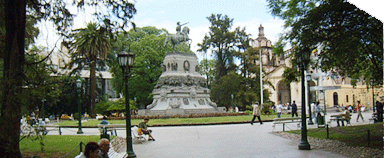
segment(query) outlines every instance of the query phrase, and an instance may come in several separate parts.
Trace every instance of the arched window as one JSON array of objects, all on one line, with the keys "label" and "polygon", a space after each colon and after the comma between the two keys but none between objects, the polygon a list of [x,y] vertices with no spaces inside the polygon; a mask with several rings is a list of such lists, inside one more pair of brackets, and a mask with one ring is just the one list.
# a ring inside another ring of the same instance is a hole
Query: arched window
[{"label": "arched window", "polygon": [[338,100],[338,94],[339,93],[335,92],[333,94],[333,100],[334,106],[337,105],[339,105]]}]

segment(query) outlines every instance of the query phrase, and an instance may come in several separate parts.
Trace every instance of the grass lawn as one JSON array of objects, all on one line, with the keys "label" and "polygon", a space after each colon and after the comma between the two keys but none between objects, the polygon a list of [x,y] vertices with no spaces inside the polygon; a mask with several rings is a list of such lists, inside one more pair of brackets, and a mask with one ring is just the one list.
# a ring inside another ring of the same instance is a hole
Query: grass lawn
[{"label": "grass lawn", "polygon": [[[46,135],[44,138],[44,152],[41,152],[41,146],[39,141],[37,140],[32,140],[33,137],[23,139],[20,143],[20,149],[23,155],[23,157],[31,157],[35,155],[42,157],[61,157],[65,156],[69,153],[71,154],[67,157],[74,157],[80,153],[80,150],[78,146],[81,140],[85,144],[86,144],[91,141],[93,141],[97,142],[100,140],[100,136],[92,136],[58,135]],[[74,148],[76,149],[72,152],[71,152]],[[84,145],[83,148],[84,150]]]},{"label": "grass lawn", "polygon": [[[329,139],[336,140],[343,142],[350,146],[361,147],[368,147],[368,135],[367,131],[369,128],[370,132],[370,147],[382,150],[384,150],[384,123],[375,123],[375,124],[352,126],[337,127],[329,128]],[[327,135],[326,128],[320,128],[318,129],[308,129],[308,136],[322,139],[326,139]],[[300,130],[297,130],[293,131],[287,131],[293,133],[300,134],[301,132]]]},{"label": "grass lawn", "polygon": [[[253,115],[243,115],[241,116],[232,116],[212,117],[190,118],[178,118],[156,119],[150,119],[148,125],[159,125],[178,124],[189,124],[208,123],[229,122],[237,122],[250,121],[253,117]],[[78,125],[78,121],[62,121],[57,124],[57,125],[64,126],[76,126]],[[100,120],[91,119],[86,122],[82,123],[85,126],[95,126],[101,122]],[[273,118],[277,118],[277,116],[275,115],[261,115],[261,119],[264,120],[272,120]],[[126,124],[125,120],[109,120],[107,121],[111,124]],[[142,119],[132,119],[131,122],[132,125],[136,125],[143,121]],[[282,117],[291,117],[291,115],[285,114],[287,115],[282,115]]]}]

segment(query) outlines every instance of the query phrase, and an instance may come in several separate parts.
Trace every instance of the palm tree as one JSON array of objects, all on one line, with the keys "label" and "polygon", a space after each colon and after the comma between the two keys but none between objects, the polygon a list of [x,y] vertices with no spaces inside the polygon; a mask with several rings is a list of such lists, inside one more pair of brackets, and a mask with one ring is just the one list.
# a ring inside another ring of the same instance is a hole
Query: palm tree
[{"label": "palm tree", "polygon": [[[98,61],[106,59],[109,50],[111,46],[110,38],[108,30],[104,27],[99,26],[97,23],[88,23],[86,28],[74,30],[70,37],[72,39],[69,45],[70,50],[75,58],[73,58],[73,63],[79,63],[78,68],[84,67],[80,63],[85,63],[89,64],[90,72],[90,107],[89,112],[90,116],[94,117],[95,113],[94,108],[95,110],[96,88],[97,88],[96,81],[96,67]],[[83,62],[79,62],[82,60]]]}]

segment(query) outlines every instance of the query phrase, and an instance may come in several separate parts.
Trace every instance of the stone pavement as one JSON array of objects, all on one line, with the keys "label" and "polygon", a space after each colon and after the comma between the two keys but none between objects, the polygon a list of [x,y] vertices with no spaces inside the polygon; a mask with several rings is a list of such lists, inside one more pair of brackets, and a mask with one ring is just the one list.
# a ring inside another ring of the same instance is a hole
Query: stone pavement
[{"label": "stone pavement", "polygon": [[[153,130],[153,135],[156,141],[148,141],[141,144],[133,144],[133,148],[136,155],[141,158],[160,157],[170,158],[185,157],[241,157],[239,158],[266,157],[270,158],[277,157],[313,158],[316,157],[345,157],[345,156],[321,150],[299,150],[298,147],[300,140],[291,140],[283,138],[272,133],[272,122],[266,122],[261,125],[257,123],[250,125],[249,123],[243,124],[221,125],[189,126],[163,127],[148,127]],[[366,122],[356,122],[357,113],[352,114],[351,125],[368,124],[371,112],[362,113]],[[93,128],[83,128],[84,135],[99,135],[98,130]],[[77,128],[62,129],[64,135],[76,135]],[[120,137],[125,137],[125,130],[116,131]],[[296,124],[290,124],[286,130],[293,129],[297,129]],[[282,126],[277,125],[275,131],[282,131]],[[326,119],[329,120],[330,115],[339,113],[328,113]],[[317,125],[312,125],[307,128],[317,128]],[[331,126],[335,127],[337,122],[332,122]],[[56,134],[52,130],[50,134]]]}]

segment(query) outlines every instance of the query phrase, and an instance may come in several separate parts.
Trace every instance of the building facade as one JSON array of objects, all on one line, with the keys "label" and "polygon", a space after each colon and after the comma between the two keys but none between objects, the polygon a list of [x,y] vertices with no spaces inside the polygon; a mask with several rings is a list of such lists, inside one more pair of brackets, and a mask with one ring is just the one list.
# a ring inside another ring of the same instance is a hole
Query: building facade
[{"label": "building facade", "polygon": [[[52,52],[47,60],[47,64],[50,65],[54,72],[50,75],[53,76],[59,76],[68,75],[72,70],[76,68],[76,65],[69,69],[69,65],[71,61],[71,59],[70,55],[68,51],[64,46],[60,50]],[[97,66],[96,74],[97,80],[97,89],[98,93],[97,97],[105,97],[108,99],[117,99],[119,98],[119,94],[114,90],[112,86],[111,79],[113,78],[110,72],[109,71],[109,67],[105,65],[106,66]],[[80,76],[87,82],[89,82],[90,76],[90,70],[88,65],[85,65],[80,72]]]},{"label": "building facade", "polygon": [[[351,79],[345,76],[336,75],[329,72],[322,72],[321,69],[310,69],[307,74],[311,75],[311,81],[309,82],[310,92],[309,98],[310,102],[315,102],[319,101],[322,106],[329,107],[340,106],[357,105],[357,101],[358,101],[369,109],[373,108],[373,93],[374,95],[374,102],[379,101],[383,102],[384,96],[384,91],[383,87],[379,88],[375,88],[366,86],[364,81],[360,79],[355,87],[351,85]],[[273,52],[271,46],[271,41],[266,38],[264,34],[264,28],[260,24],[258,37],[252,42],[252,47],[261,49],[260,50],[261,57],[260,57],[263,69],[265,69],[267,73],[264,77],[264,79],[270,81],[274,86],[274,88],[266,85],[262,88],[267,89],[272,93],[269,99],[276,103],[280,102],[283,104],[295,101],[298,105],[302,105],[301,94],[301,82],[293,82],[287,85],[283,82],[283,74],[285,69],[292,67],[289,54],[291,54],[291,49],[285,51],[284,55],[278,55]],[[312,52],[311,57],[312,60],[317,60],[317,52]],[[304,89],[308,90],[308,84],[306,84]],[[261,62],[256,62],[257,66]],[[305,99],[308,100],[308,94]]]}]

